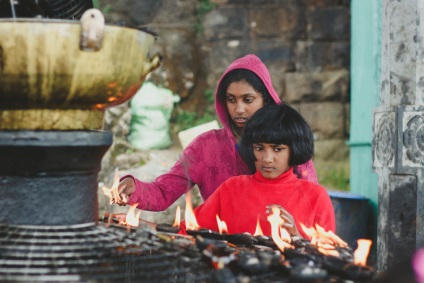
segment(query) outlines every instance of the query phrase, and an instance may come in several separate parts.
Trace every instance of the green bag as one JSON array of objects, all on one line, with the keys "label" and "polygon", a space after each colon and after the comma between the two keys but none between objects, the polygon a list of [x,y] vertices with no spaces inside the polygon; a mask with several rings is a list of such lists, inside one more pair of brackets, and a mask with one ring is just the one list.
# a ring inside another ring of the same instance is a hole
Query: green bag
[{"label": "green bag", "polygon": [[172,144],[169,129],[169,123],[175,102],[179,102],[179,95],[174,95],[171,90],[159,87],[150,82],[145,82],[133,98],[130,103],[132,114],[130,127],[129,142],[135,147],[139,149],[166,149]]}]

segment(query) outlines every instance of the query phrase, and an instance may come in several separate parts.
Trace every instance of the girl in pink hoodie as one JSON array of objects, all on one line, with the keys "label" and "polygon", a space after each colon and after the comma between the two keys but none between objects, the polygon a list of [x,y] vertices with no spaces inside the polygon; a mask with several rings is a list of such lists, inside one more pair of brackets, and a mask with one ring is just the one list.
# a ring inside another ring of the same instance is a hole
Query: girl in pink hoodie
[{"label": "girl in pink hoodie", "polygon": [[[158,177],[152,182],[144,182],[131,175],[123,176],[118,189],[121,199],[115,201],[121,205],[138,203],[138,209],[153,211],[161,211],[166,209],[175,202],[178,198],[191,189],[194,185],[198,186],[201,195],[204,201],[214,192],[219,185],[230,177],[252,173],[238,152],[237,145],[245,123],[257,110],[268,104],[281,104],[281,100],[273,87],[270,75],[265,65],[256,55],[249,54],[233,62],[224,73],[218,83],[215,96],[215,104],[217,115],[224,128],[206,132],[195,138],[184,150],[181,157],[168,172]],[[316,173],[313,164],[310,159],[307,163],[298,166],[294,169],[298,177],[317,183]]]}]

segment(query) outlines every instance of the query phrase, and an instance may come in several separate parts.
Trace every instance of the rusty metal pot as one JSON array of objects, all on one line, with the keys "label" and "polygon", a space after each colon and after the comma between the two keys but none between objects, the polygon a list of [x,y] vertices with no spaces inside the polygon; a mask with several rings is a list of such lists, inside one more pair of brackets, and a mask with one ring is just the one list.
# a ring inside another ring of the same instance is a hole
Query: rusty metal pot
[{"label": "rusty metal pot", "polygon": [[149,57],[149,51],[156,38],[150,33],[130,28],[105,25],[101,49],[97,51],[85,51],[80,49],[80,41],[81,27],[78,21],[42,19],[0,19],[0,130],[63,130],[102,129],[105,108],[123,103],[132,98],[143,82],[147,74],[159,66],[159,56]]}]

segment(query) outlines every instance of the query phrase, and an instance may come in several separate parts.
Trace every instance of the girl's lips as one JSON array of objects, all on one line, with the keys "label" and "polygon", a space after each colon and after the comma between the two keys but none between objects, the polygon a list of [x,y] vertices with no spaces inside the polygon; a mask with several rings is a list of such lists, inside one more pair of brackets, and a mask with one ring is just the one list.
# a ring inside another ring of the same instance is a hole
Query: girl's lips
[{"label": "girl's lips", "polygon": [[265,171],[269,172],[274,170],[274,167],[261,166],[263,167],[261,168]]},{"label": "girl's lips", "polygon": [[247,118],[239,117],[235,118],[234,117],[234,121],[240,123],[245,123],[247,120]]},{"label": "girl's lips", "polygon": [[245,126],[243,125],[247,122],[247,118],[234,118],[234,122],[240,127],[241,126]]}]

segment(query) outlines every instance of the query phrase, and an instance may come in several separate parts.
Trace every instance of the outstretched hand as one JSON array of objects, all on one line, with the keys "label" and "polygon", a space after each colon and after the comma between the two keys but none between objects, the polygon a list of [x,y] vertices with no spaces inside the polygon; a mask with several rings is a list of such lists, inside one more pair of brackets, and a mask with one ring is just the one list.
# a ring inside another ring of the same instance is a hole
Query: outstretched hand
[{"label": "outstretched hand", "polygon": [[112,200],[113,203],[116,203],[121,206],[124,206],[128,204],[129,198],[131,195],[135,190],[135,183],[133,179],[134,178],[129,177],[122,180],[121,181],[118,186],[116,198],[115,196]]}]

